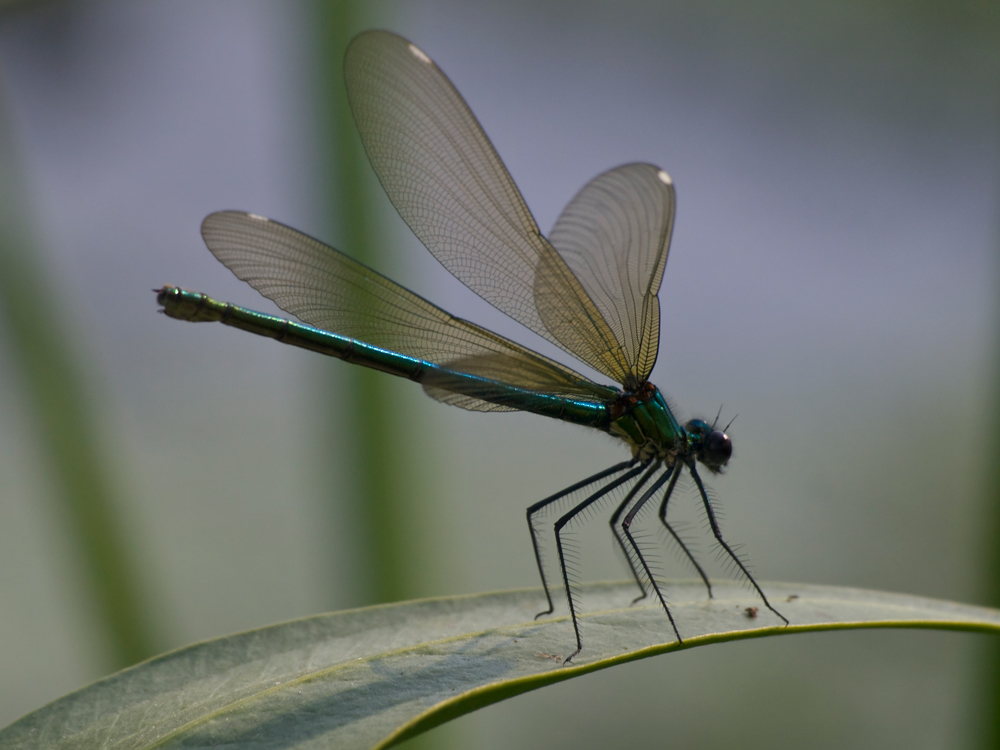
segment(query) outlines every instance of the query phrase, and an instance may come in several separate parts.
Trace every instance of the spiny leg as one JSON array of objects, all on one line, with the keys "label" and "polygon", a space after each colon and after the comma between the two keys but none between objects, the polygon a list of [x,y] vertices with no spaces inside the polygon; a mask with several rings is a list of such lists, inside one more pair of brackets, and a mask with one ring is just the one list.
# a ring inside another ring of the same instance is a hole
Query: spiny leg
[{"label": "spiny leg", "polygon": [[723,537],[713,509],[704,485],[696,470],[694,458],[685,462],[699,490],[708,518],[712,531],[717,541],[746,577],[761,598],[766,607],[784,621],[786,625],[790,624],[788,619],[771,605],[763,591],[744,564],[734,552]]},{"label": "spiny leg", "polygon": [[665,611],[678,639],[678,643],[684,643],[671,612],[655,579],[630,530],[631,525],[635,517],[648,500],[660,489],[665,482],[677,473],[677,468],[675,464],[667,468],[663,475],[643,494],[626,516],[622,523],[623,531],[634,550],[637,558],[641,564],[653,589]]},{"label": "spiny leg", "polygon": [[535,557],[543,587],[548,603],[548,609],[537,614],[535,618],[550,614],[554,611],[554,606],[544,571],[538,539],[538,534],[534,522],[534,516],[548,506],[556,502],[586,486],[632,466],[637,459],[632,459],[615,465],[568,487],[563,490],[533,504],[527,508],[526,514]]},{"label": "spiny leg", "polygon": [[707,575],[694,556],[672,526],[666,519],[667,506],[681,473],[680,471],[675,471],[667,487],[659,509],[659,517],[662,523],[695,568],[702,579],[707,588],[709,598],[713,598],[713,594],[711,584]]},{"label": "spiny leg", "polygon": [[662,466],[662,460],[656,460],[650,467],[643,479],[631,490],[617,507],[609,521],[614,537],[624,555],[637,584],[640,588],[641,594],[632,601],[632,605],[649,595],[639,572],[636,568],[625,542],[620,535],[618,529],[618,521],[625,509],[652,474]]},{"label": "spiny leg", "polygon": [[[560,566],[577,643],[577,648],[563,663],[567,663],[582,650],[582,644],[576,612],[573,600],[572,589],[566,567],[561,531],[574,517],[618,487],[635,477],[645,470],[646,464],[641,464],[588,497],[557,520],[554,526],[556,543]],[[643,477],[640,481],[640,487],[647,477]]]}]

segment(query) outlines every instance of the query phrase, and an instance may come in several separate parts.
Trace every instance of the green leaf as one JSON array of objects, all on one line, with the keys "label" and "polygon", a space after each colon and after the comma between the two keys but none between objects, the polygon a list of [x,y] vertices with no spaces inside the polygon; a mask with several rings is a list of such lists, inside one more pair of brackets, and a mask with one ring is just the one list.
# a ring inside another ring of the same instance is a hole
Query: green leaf
[{"label": "green leaf", "polygon": [[671,609],[686,640],[679,646],[663,611],[651,605],[630,606],[635,584],[592,584],[581,587],[583,650],[569,666],[560,657],[571,653],[575,639],[567,616],[532,619],[545,599],[538,589],[406,602],[316,616],[186,647],[117,673],[32,713],[0,732],[0,749],[59,748],[89,749],[202,747],[305,748],[383,748],[475,709],[536,688],[619,663],[670,651],[718,642],[807,631],[878,627],[911,627],[1000,632],[1000,611],[931,599],[846,588],[773,583],[763,586],[772,602],[792,623],[786,628],[751,595],[735,585],[716,585],[716,599],[706,600],[703,586],[690,581],[670,583]]}]

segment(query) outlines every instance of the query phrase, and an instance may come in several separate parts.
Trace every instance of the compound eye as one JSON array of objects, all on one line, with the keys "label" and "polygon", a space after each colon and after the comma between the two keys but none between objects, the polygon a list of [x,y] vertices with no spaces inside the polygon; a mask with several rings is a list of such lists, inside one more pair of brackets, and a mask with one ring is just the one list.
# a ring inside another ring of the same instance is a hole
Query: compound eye
[{"label": "compound eye", "polygon": [[732,442],[728,435],[720,430],[713,430],[708,436],[705,447],[705,464],[714,467],[720,467],[726,465],[732,454]]}]

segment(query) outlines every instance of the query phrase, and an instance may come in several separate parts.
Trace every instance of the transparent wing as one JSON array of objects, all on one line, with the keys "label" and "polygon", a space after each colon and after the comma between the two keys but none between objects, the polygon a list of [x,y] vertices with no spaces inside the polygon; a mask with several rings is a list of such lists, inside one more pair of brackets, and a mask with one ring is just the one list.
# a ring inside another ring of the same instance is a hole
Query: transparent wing
[{"label": "transparent wing", "polygon": [[[573,199],[561,214],[549,236],[549,240],[572,271],[624,349],[624,357],[632,369],[630,374],[641,383],[647,379],[656,361],[659,337],[659,309],[658,294],[668,253],[675,208],[674,190],[668,173],[651,164],[633,163],[610,170],[591,180]],[[547,317],[544,305],[548,295],[538,289],[536,300],[544,321]]]},{"label": "transparent wing", "polygon": [[[599,402],[614,395],[615,390],[592,382],[564,366],[481,327],[451,315],[431,303],[331,247],[282,224],[251,214],[226,210],[209,215],[202,224],[202,234],[208,248],[233,273],[283,309],[309,325],[399,353],[531,391]],[[425,386],[432,396],[470,409],[490,410],[507,408],[466,396],[448,395],[446,376]]]},{"label": "transparent wing", "polygon": [[629,360],[624,346],[573,272],[542,234],[511,177],[472,112],[452,84],[427,55],[403,38],[385,31],[368,31],[353,39],[345,59],[345,79],[354,116],[371,163],[389,197],[404,221],[437,259],[460,280],[491,304],[599,371],[620,382],[631,381],[635,363]]}]

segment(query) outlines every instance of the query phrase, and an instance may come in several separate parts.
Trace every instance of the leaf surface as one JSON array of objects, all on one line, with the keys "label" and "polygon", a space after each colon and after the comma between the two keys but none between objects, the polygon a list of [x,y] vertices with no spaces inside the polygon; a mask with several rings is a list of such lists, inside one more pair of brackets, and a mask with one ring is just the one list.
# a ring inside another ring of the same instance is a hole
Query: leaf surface
[{"label": "leaf surface", "polygon": [[715,585],[716,598],[707,600],[700,582],[674,582],[669,585],[672,612],[686,641],[679,645],[662,610],[650,605],[631,605],[635,584],[591,584],[581,587],[583,651],[567,666],[561,658],[573,650],[573,632],[567,616],[532,619],[545,600],[539,589],[413,601],[320,615],[196,644],[163,655],[110,676],[35,711],[0,732],[0,749],[144,750],[148,748],[383,748],[475,709],[521,693],[619,663],[709,643],[811,631],[879,627],[916,627],[1000,633],[1000,611],[905,595],[837,587],[776,583],[763,585],[770,599],[792,622],[786,628],[751,595],[737,585]]}]

